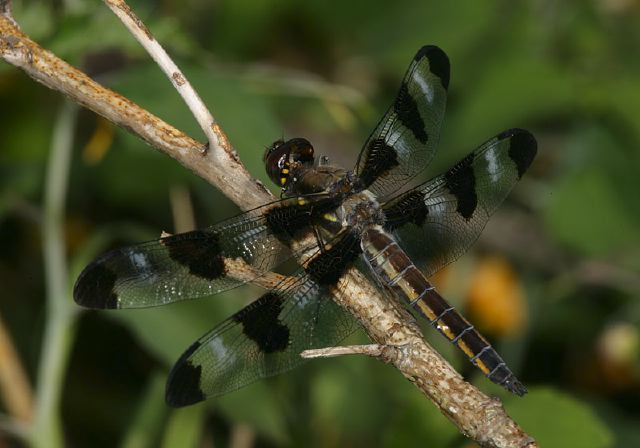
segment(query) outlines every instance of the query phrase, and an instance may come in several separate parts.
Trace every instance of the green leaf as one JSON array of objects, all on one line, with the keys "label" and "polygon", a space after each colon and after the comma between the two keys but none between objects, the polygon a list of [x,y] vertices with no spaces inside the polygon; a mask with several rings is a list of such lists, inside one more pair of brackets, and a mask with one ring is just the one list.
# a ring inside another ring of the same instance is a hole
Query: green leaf
[{"label": "green leaf", "polygon": [[199,446],[199,442],[202,435],[206,415],[205,411],[207,407],[202,404],[192,406],[174,410],[170,416],[167,428],[164,434],[162,445],[163,448],[182,447],[194,447]]},{"label": "green leaf", "polygon": [[456,446],[454,442],[463,438],[457,429],[438,409],[433,403],[429,400],[413,385],[400,376],[398,372],[390,372],[407,384],[395,388],[395,401],[388,404],[395,409],[390,418],[388,428],[384,433],[384,446],[391,447],[413,446],[416,440],[423,441],[423,446],[443,447]]},{"label": "green leaf", "polygon": [[278,389],[273,387],[274,379],[265,379],[221,397],[210,400],[209,404],[221,412],[233,422],[246,424],[262,436],[279,445],[284,445],[290,442],[286,422],[286,416],[287,398],[281,398]]},{"label": "green leaf", "polygon": [[311,403],[314,414],[313,418],[320,427],[322,432],[333,433],[337,437],[342,437],[348,440],[361,440],[376,432],[389,416],[386,408],[378,405],[382,400],[371,392],[376,389],[373,374],[372,366],[376,361],[363,357],[353,356],[340,360],[318,360],[316,369],[322,368],[319,375],[315,376],[312,384],[311,395]]},{"label": "green leaf", "polygon": [[549,190],[548,204],[543,208],[549,229],[560,242],[591,256],[616,254],[616,259],[621,260],[620,254],[626,251],[630,251],[640,243],[640,234],[638,230],[640,223],[640,208],[636,199],[638,187],[632,187],[633,169],[632,156],[628,156],[623,149],[602,129],[582,129],[565,147],[564,154],[565,173]]},{"label": "green leaf", "polygon": [[504,404],[510,416],[529,434],[537,440],[539,446],[547,448],[604,448],[613,446],[613,436],[609,429],[588,405],[560,391],[548,388],[534,388],[522,399],[513,398]]},{"label": "green leaf", "polygon": [[22,29],[36,42],[43,39],[53,31],[54,23],[53,19],[55,15],[52,10],[54,7],[45,2],[14,2],[13,16],[18,20]]},{"label": "green leaf", "polygon": [[125,438],[121,446],[124,448],[144,448],[154,446],[157,442],[156,436],[160,433],[160,429],[165,419],[167,412],[167,407],[164,401],[164,375],[156,372],[151,378],[140,403],[137,412],[128,428]]},{"label": "green leaf", "polygon": [[619,198],[612,189],[608,178],[596,168],[592,168],[580,173],[555,191],[550,206],[547,210],[549,228],[559,240],[590,255],[605,255],[618,250],[627,247],[630,242],[637,239],[637,229],[626,215],[622,204],[618,202]]},{"label": "green leaf", "polygon": [[[85,54],[117,50],[129,56],[135,56],[145,60],[149,57],[143,48],[118,19],[106,6],[99,8],[81,8],[73,13],[62,16],[47,47],[60,57],[76,65],[83,63]],[[155,39],[171,52],[180,52],[187,53],[192,55],[196,53],[196,47],[186,33],[179,25],[176,19],[168,16],[152,16],[146,11],[148,8],[134,8],[137,14],[153,34]],[[87,35],[100,36],[100,39],[87,39]],[[50,13],[42,16],[52,16]]]},{"label": "green leaf", "polygon": [[479,68],[473,84],[450,86],[451,91],[461,95],[464,102],[457,107],[453,105],[448,112],[442,140],[448,147],[465,148],[460,154],[468,152],[471,146],[480,144],[505,128],[526,126],[527,122],[538,116],[554,116],[569,108],[578,94],[572,78],[558,68],[539,58],[533,58],[528,54],[510,54],[494,64]]}]

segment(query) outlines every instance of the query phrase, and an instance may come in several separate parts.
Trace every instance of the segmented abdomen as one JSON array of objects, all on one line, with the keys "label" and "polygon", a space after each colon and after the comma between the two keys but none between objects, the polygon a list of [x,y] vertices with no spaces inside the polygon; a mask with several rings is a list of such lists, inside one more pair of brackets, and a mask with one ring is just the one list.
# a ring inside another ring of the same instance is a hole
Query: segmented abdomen
[{"label": "segmented abdomen", "polygon": [[425,318],[442,334],[461,349],[470,360],[475,365],[493,382],[520,396],[527,392],[524,387],[506,365],[504,361],[479,332],[450,305],[440,295],[413,263],[396,242],[393,237],[379,226],[373,226],[366,231],[361,243],[364,257],[373,271],[386,286],[401,298],[405,300]]}]

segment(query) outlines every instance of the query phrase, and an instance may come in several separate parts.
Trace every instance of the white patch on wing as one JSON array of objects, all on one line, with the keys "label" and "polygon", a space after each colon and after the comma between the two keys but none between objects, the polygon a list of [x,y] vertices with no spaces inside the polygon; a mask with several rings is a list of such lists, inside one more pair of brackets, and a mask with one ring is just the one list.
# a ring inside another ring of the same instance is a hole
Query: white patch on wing
[{"label": "white patch on wing", "polygon": [[496,152],[496,148],[497,147],[493,146],[486,151],[484,157],[487,163],[487,171],[489,174],[493,183],[497,183],[500,179],[500,173],[498,159],[498,155]]},{"label": "white patch on wing", "polygon": [[393,147],[400,158],[404,159],[410,156],[411,147],[406,144],[406,139],[401,138],[405,132],[407,128],[401,125],[398,121],[394,126],[393,130],[386,139],[387,144]]},{"label": "white patch on wing", "polygon": [[425,202],[428,208],[429,212],[429,216],[433,216],[445,214],[448,210],[448,203],[443,200],[444,196],[439,198],[428,198]]},{"label": "white patch on wing", "polygon": [[312,282],[308,282],[307,284],[302,286],[299,291],[296,292],[296,297],[295,306],[303,311],[312,301],[319,293],[319,288],[316,284]]},{"label": "white patch on wing", "polygon": [[141,271],[145,271],[150,269],[150,264],[146,254],[134,250],[130,250],[128,254],[130,260],[133,266],[137,269]]},{"label": "white patch on wing", "polygon": [[434,99],[434,93],[433,86],[429,84],[425,78],[423,78],[418,70],[413,73],[412,77],[415,82],[420,88],[424,95],[427,99],[428,103],[433,103]]},{"label": "white patch on wing", "polygon": [[225,360],[225,365],[227,365],[235,363],[236,356],[234,353],[234,351],[229,349],[221,338],[214,338],[208,342],[207,345],[212,354],[215,361]]}]

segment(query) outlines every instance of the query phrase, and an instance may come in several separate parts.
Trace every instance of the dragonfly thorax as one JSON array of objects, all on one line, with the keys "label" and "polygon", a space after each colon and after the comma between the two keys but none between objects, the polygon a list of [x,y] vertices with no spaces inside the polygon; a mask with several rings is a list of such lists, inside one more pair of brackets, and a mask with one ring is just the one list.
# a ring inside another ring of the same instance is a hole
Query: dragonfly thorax
[{"label": "dragonfly thorax", "polygon": [[379,203],[371,192],[366,190],[361,192],[350,195],[342,204],[339,208],[337,214],[342,223],[343,227],[353,228],[357,233],[362,232],[367,228],[373,225],[383,224],[384,220],[384,214]]}]

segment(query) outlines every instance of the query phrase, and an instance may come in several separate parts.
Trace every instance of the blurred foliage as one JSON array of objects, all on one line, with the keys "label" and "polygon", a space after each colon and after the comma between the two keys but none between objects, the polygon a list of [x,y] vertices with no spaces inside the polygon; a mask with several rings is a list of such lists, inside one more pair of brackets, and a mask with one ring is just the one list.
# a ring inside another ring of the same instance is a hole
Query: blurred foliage
[{"label": "blurred foliage", "polygon": [[[502,398],[509,413],[544,447],[640,447],[640,181],[640,4],[639,0],[435,2],[413,0],[352,2],[238,0],[213,2],[201,0],[137,0],[129,4],[174,57],[222,125],[250,172],[267,183],[261,159],[264,148],[279,137],[305,136],[338,164],[353,164],[362,141],[389,104],[412,54],[423,44],[437,44],[448,53],[453,67],[449,102],[439,154],[428,173],[441,171],[481,142],[507,127],[527,127],[539,138],[539,154],[533,166],[488,227],[473,251],[444,272],[440,290],[457,306],[469,308],[531,392],[523,398],[508,396],[480,375],[453,348],[427,328],[425,334],[459,370],[481,388]],[[69,446],[317,446],[464,446],[467,442],[445,418],[394,370],[373,360],[352,357],[311,362],[294,371],[185,410],[168,410],[163,403],[163,382],[169,367],[193,340],[256,296],[256,290],[244,288],[210,299],[145,310],[81,314],[62,388],[62,415],[65,440]],[[129,134],[83,110],[77,119],[65,217],[65,243],[71,266],[69,288],[80,269],[106,248],[156,237],[161,230],[174,231],[169,189],[176,186],[189,188],[198,224],[202,227],[234,214],[238,209],[205,182]],[[49,161],[52,134],[63,99],[4,62],[0,65],[0,315],[33,385],[43,372],[40,358],[47,319],[41,237],[44,173]],[[104,4],[79,0],[14,1],[14,15],[25,31],[42,45],[201,141],[203,136],[176,92]],[[19,440],[19,427],[1,418],[0,440]],[[43,391],[36,390],[36,409]]]}]

